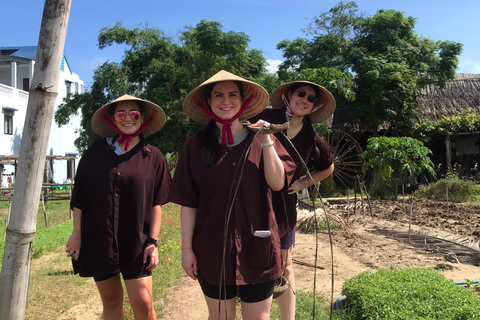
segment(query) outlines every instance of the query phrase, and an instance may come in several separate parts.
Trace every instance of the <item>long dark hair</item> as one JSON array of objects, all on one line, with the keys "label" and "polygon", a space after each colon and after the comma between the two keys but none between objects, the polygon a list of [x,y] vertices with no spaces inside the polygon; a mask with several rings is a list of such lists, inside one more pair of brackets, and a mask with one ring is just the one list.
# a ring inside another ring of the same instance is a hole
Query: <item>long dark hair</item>
[{"label": "long dark hair", "polygon": [[[288,98],[290,92],[293,94],[296,90],[303,86],[308,86],[314,89],[317,100],[318,100],[321,94],[321,93],[318,87],[307,83],[299,82],[293,83],[290,87],[286,96],[286,97],[289,103],[290,102]],[[307,130],[309,135],[313,140],[315,137],[315,131],[313,128],[313,126],[310,118],[309,115],[303,117],[303,122],[306,127]]]},{"label": "long dark hair", "polygon": [[[214,120],[211,120],[204,129],[199,132],[199,136],[200,140],[199,144],[200,150],[200,154],[203,164],[208,167],[212,166],[216,161],[219,157],[221,153],[221,146],[218,142],[218,138],[220,135],[220,131]],[[203,87],[201,94],[205,99],[205,105],[211,109],[207,99],[211,97],[211,93],[213,89],[219,82],[214,82]],[[243,85],[241,81],[232,81],[237,87],[239,91],[242,101],[244,100],[244,92]]]}]

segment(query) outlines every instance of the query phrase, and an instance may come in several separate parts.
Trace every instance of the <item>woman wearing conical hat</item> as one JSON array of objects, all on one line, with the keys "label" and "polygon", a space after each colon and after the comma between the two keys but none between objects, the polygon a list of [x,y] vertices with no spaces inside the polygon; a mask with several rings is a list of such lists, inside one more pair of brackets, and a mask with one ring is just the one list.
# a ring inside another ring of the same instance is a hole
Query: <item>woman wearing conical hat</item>
[{"label": "woman wearing conical hat", "polygon": [[273,204],[281,236],[282,264],[284,268],[284,276],[289,284],[289,289],[276,299],[278,304],[282,320],[295,319],[295,280],[292,262],[292,248],[295,243],[295,228],[297,216],[296,208],[297,198],[297,193],[314,183],[306,175],[302,162],[298,157],[296,150],[308,167],[314,182],[316,183],[330,176],[334,170],[334,157],[329,151],[327,143],[314,131],[312,124],[327,120],[333,113],[335,109],[335,101],[333,95],[325,88],[317,84],[306,81],[292,81],[284,84],[275,89],[271,97],[272,109],[266,110],[252,119],[260,118],[273,123],[280,123],[289,122],[289,126],[283,133],[289,138],[288,142],[282,133],[276,133],[275,135],[295,161],[297,168],[291,183],[287,189],[273,193]]},{"label": "woman wearing conical hat", "polygon": [[[220,71],[188,94],[183,103],[184,110],[190,118],[207,124],[206,128],[188,139],[180,155],[168,200],[181,205],[182,243],[182,265],[187,275],[199,281],[209,310],[209,319],[217,319],[219,315],[224,319],[235,319],[235,298],[238,289],[241,297],[243,319],[268,319],[274,287],[274,281],[281,276],[279,235],[271,201],[271,190],[280,190],[289,183],[295,167],[289,155],[273,135],[255,134],[242,125],[240,121],[260,113],[268,104],[268,93],[259,85],[225,71]],[[223,311],[219,312],[219,299],[226,300],[220,304]],[[260,120],[255,126],[262,126],[264,122]]]},{"label": "woman wearing conical hat", "polygon": [[132,308],[136,319],[156,319],[152,298],[152,270],[159,264],[157,245],[162,214],[161,205],[166,203],[171,179],[167,162],[158,149],[144,142],[143,137],[153,134],[163,126],[165,119],[164,111],[154,103],[131,96],[125,95],[97,110],[91,121],[93,130],[104,138],[97,141],[86,151],[79,163],[70,205],[73,211],[73,231],[66,245],[67,256],[72,257],[74,272],[83,277],[93,277],[99,291],[103,305],[103,318],[108,319],[123,319],[123,290],[120,277],[121,273],[125,283]]}]

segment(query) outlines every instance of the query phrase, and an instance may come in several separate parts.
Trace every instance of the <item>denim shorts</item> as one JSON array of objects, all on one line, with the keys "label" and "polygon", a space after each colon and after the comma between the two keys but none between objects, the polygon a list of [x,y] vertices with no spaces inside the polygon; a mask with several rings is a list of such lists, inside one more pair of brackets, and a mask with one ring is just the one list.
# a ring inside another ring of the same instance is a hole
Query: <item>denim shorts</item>
[{"label": "denim shorts", "polygon": [[292,229],[285,235],[280,239],[281,243],[281,249],[285,249],[286,250],[290,248],[291,246],[295,246],[295,227]]}]

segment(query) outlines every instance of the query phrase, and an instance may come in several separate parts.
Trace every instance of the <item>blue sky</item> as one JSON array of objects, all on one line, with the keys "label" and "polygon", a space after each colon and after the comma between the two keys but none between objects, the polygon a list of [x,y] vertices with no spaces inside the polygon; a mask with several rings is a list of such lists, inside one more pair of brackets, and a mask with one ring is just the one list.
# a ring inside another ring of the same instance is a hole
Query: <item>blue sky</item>
[{"label": "blue sky", "polygon": [[[282,59],[281,52],[276,50],[276,44],[282,40],[306,36],[302,31],[315,16],[327,11],[339,2],[330,0],[306,0],[297,2],[280,0],[246,0],[242,1],[220,0],[184,0],[172,1],[150,0],[81,0],[72,2],[65,47],[65,52],[74,72],[78,74],[87,87],[91,83],[94,69],[107,60],[120,61],[125,49],[117,45],[99,51],[97,43],[100,28],[113,26],[120,20],[126,28],[131,28],[147,24],[152,27],[157,27],[174,39],[178,39],[178,33],[186,26],[194,26],[201,20],[210,20],[219,21],[223,26],[223,31],[232,31],[243,32],[251,38],[250,47],[262,50],[266,59],[273,65]],[[458,73],[480,73],[480,1],[474,0],[447,1],[443,0],[422,0],[386,1],[358,0],[359,11],[371,15],[379,9],[395,9],[418,19],[415,29],[419,35],[435,40],[448,40],[464,43],[464,49],[460,59]],[[24,46],[37,44],[44,2],[43,0],[25,0],[20,2],[12,0],[2,0],[0,4],[0,46]]]}]

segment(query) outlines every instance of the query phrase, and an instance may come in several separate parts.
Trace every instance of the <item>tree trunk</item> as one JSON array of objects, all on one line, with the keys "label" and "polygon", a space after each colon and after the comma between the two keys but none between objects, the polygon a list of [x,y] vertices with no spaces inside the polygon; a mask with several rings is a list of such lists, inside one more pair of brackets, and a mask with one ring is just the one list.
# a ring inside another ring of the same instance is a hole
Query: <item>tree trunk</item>
[{"label": "tree trunk", "polygon": [[64,46],[68,20],[72,0],[45,0],[44,8],[36,57],[35,71],[29,93],[29,98],[21,145],[20,154],[13,199],[11,216],[7,227],[2,269],[0,277],[0,320],[15,320],[24,318],[31,258],[36,229],[37,212],[49,137],[58,86],[60,69]]}]

